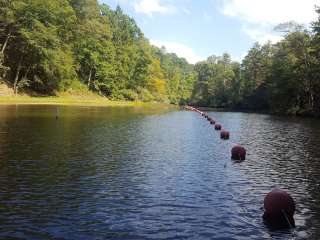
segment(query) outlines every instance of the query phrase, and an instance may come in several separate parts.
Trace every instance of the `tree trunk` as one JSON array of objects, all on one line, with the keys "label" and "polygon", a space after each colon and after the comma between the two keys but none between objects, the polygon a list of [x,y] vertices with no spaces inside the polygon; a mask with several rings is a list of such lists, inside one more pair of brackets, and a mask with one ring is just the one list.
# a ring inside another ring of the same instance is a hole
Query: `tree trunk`
[{"label": "tree trunk", "polygon": [[25,73],[23,78],[26,79],[27,79],[27,77],[31,68],[30,65],[27,69],[27,71]]},{"label": "tree trunk", "polygon": [[6,38],[6,39],[2,47],[1,52],[3,55],[4,53],[4,52],[7,46],[9,40],[11,36],[11,31],[10,31]]},{"label": "tree trunk", "polygon": [[309,105],[313,112],[314,108],[314,99],[313,90],[312,81],[310,77],[309,84]]},{"label": "tree trunk", "polygon": [[[314,108],[314,104],[313,89],[313,84],[311,76],[310,76],[307,71],[306,75],[306,79],[310,79],[308,81],[308,102],[309,106],[312,110],[313,112]],[[303,53],[304,60],[304,64],[306,69],[310,69],[310,64],[308,60],[309,58],[308,53],[305,51]],[[306,48],[308,47],[304,45],[303,46],[305,50]]]},{"label": "tree trunk", "polygon": [[92,69],[91,67],[88,79],[88,88],[90,88],[91,84],[92,73]]},{"label": "tree trunk", "polygon": [[13,86],[14,88],[14,92],[16,96],[18,90],[17,85],[18,85],[19,77],[22,66],[22,61],[21,59],[17,68],[17,70],[14,81],[14,86]]}]

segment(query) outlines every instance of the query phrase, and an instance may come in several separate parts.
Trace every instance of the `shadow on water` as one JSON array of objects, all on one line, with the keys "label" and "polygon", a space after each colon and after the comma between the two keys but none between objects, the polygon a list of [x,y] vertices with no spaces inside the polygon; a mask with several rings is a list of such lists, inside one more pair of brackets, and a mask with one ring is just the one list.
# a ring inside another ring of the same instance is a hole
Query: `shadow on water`
[{"label": "shadow on water", "polygon": [[[279,117],[257,114],[210,112],[209,114],[231,132],[231,141],[221,141],[220,136],[207,121],[192,112],[164,110],[155,108],[112,108],[60,107],[58,120],[55,119],[56,108],[52,106],[0,106],[0,238],[35,239],[201,239],[291,239],[292,230],[276,230],[265,225],[262,220],[264,196],[274,188],[281,188],[291,193],[297,203],[295,239],[316,239],[320,234],[320,196],[319,192],[320,164],[320,126],[318,120]],[[247,148],[247,160],[237,163],[230,160],[232,143],[239,143]]]}]

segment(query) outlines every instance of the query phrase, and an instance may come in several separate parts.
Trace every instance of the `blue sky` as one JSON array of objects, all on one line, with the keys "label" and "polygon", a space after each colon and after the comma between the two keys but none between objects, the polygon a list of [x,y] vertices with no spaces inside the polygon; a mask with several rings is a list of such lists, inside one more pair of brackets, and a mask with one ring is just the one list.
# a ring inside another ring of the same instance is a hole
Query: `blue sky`
[{"label": "blue sky", "polygon": [[317,18],[314,10],[316,5],[320,5],[320,0],[98,0],[102,3],[106,3],[114,9],[119,4],[126,14],[134,18],[139,26],[151,43],[159,47],[165,46],[169,52],[175,52],[179,57],[184,57],[191,63],[206,59],[210,55],[220,55],[225,52],[229,52],[234,60],[241,60],[245,55],[250,47],[256,42],[264,43],[269,40],[276,42],[282,38],[279,34],[272,30],[277,24],[293,20],[306,25]]}]

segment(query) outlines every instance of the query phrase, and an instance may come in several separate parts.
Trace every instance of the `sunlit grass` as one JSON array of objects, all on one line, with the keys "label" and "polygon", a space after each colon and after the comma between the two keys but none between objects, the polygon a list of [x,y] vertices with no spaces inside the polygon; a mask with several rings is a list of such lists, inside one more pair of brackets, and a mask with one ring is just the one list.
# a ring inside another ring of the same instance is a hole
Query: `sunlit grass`
[{"label": "sunlit grass", "polygon": [[62,105],[85,106],[120,106],[118,107],[125,106],[123,107],[130,106],[152,106],[156,105],[158,106],[169,107],[169,104],[151,103],[147,103],[136,101],[135,102],[129,101],[112,101],[106,98],[102,97],[72,97],[68,96],[54,97],[41,97],[19,96],[6,96],[4,97],[0,97],[0,105],[13,105],[17,104],[22,105]]}]

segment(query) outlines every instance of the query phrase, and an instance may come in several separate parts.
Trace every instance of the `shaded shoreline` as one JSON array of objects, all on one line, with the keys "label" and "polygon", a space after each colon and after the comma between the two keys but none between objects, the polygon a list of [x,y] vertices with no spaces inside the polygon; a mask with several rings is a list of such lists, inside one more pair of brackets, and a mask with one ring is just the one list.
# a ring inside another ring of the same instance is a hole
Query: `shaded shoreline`
[{"label": "shaded shoreline", "polygon": [[320,114],[318,113],[309,113],[311,112],[297,113],[295,114],[274,112],[269,110],[262,110],[248,109],[242,108],[244,109],[238,108],[232,108],[206,107],[198,107],[198,106],[196,107],[202,111],[208,111],[227,112],[232,112],[249,113],[262,114],[266,114],[278,116],[295,117],[314,118],[320,118]]}]

